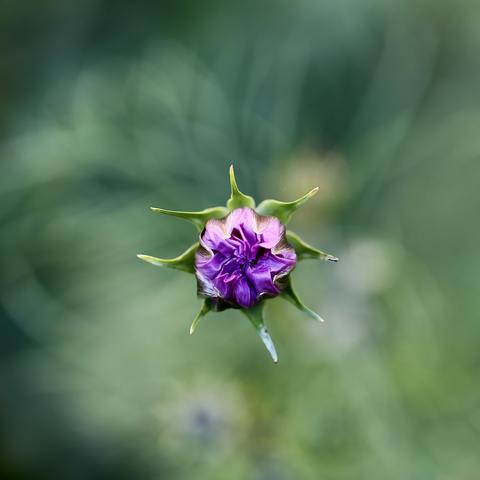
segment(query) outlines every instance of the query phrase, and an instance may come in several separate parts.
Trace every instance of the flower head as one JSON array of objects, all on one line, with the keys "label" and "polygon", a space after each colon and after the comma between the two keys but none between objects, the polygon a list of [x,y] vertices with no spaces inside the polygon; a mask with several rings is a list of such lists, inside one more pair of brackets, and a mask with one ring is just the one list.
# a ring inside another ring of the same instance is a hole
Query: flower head
[{"label": "flower head", "polygon": [[285,227],[295,212],[318,191],[317,187],[296,201],[284,202],[268,199],[256,206],[253,198],[242,193],[238,188],[232,166],[230,170],[231,195],[225,207],[215,207],[195,212],[186,212],[152,208],[155,212],[187,219],[199,229],[199,240],[178,257],[171,259],[165,259],[144,255],[137,255],[140,259],[157,266],[164,266],[196,274],[198,295],[205,299],[189,330],[193,333],[200,319],[210,311],[219,311],[229,308],[238,308],[246,315],[256,330],[276,363],[277,359],[275,348],[263,320],[264,299],[280,296],[314,319],[322,321],[321,317],[303,304],[294,291],[290,275],[297,262],[306,258],[315,258],[337,262],[337,258],[307,244],[297,235]]},{"label": "flower head", "polygon": [[210,219],[200,235],[200,245],[196,253],[195,266],[199,295],[213,300],[221,309],[222,305],[244,308],[250,308],[265,297],[274,297],[281,293],[282,289],[281,279],[290,273],[296,263],[295,250],[287,242],[285,236],[285,228],[276,217],[259,215],[248,206],[234,210],[222,219]]}]

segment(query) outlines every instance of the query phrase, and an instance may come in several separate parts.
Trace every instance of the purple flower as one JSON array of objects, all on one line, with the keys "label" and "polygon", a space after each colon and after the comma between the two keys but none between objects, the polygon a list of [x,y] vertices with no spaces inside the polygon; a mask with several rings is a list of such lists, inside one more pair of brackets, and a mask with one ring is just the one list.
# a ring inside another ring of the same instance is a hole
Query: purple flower
[{"label": "purple flower", "polygon": [[296,211],[318,192],[318,186],[297,200],[286,202],[267,198],[257,205],[253,197],[243,194],[238,187],[232,165],[229,172],[231,194],[225,205],[192,212],[150,207],[156,212],[181,218],[192,222],[200,233],[199,240],[177,257],[168,259],[139,254],[140,259],[151,264],[176,269],[196,275],[198,296],[203,297],[203,302],[190,327],[190,335],[194,332],[200,320],[211,311],[219,311],[229,308],[238,308],[249,319],[275,363],[278,357],[263,318],[264,298],[280,296],[313,319],[323,321],[319,315],[304,304],[295,292],[290,273],[298,261],[309,258],[313,258],[337,262],[338,258],[311,246],[291,230],[284,229]]},{"label": "purple flower", "polygon": [[245,207],[236,209],[222,219],[209,219],[200,235],[200,244],[195,257],[195,271],[198,284],[198,292],[200,296],[212,299],[218,309],[230,307],[250,308],[264,297],[273,297],[279,295],[283,289],[282,278],[289,274],[296,265],[296,251],[286,242],[284,225],[276,217],[259,215],[251,208]]}]

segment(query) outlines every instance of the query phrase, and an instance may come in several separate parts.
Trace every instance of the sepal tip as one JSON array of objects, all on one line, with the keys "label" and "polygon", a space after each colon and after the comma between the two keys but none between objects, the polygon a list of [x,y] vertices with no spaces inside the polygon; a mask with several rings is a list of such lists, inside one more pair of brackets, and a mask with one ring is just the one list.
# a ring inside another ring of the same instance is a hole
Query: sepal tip
[{"label": "sepal tip", "polygon": [[192,323],[189,330],[190,336],[194,333],[197,326],[202,317],[206,315],[212,308],[212,304],[211,303],[208,299],[204,299],[200,309],[192,322]]},{"label": "sepal tip", "polygon": [[310,245],[294,232],[287,230],[286,235],[287,240],[295,250],[297,256],[297,260],[301,260],[309,258],[313,258],[333,262],[338,262],[338,257],[324,252]]},{"label": "sepal tip", "polygon": [[151,210],[156,213],[160,213],[166,215],[173,216],[187,220],[194,224],[200,233],[205,226],[209,219],[224,217],[228,212],[227,208],[219,206],[205,209],[200,211],[195,211],[191,212],[187,211],[183,211],[169,210],[161,208],[155,207],[150,207]]},{"label": "sepal tip", "polygon": [[254,209],[255,207],[255,200],[250,196],[243,194],[239,189],[236,180],[235,176],[234,167],[232,163],[229,170],[229,175],[231,191],[231,195],[227,202],[227,207],[230,211],[238,208],[247,207]]},{"label": "sepal tip", "polygon": [[306,194],[298,199],[290,202],[286,202],[269,199],[262,201],[257,208],[257,212],[262,215],[273,216],[277,217],[286,226],[294,213],[319,191],[319,187],[316,187]]},{"label": "sepal tip", "polygon": [[274,344],[266,327],[264,323],[263,315],[263,311],[264,303],[260,302],[250,308],[241,310],[247,317],[250,321],[253,326],[256,330],[259,336],[270,355],[274,363],[278,363],[278,356]]},{"label": "sepal tip", "polygon": [[195,273],[195,255],[199,245],[198,241],[180,255],[172,259],[168,259],[160,258],[148,255],[141,254],[137,254],[137,258],[141,260],[151,264],[155,266],[172,268],[183,271],[189,273]]},{"label": "sepal tip", "polygon": [[286,285],[280,296],[294,305],[298,309],[304,313],[311,318],[315,320],[323,323],[324,319],[317,313],[308,307],[300,300],[293,287],[292,281],[289,275]]}]

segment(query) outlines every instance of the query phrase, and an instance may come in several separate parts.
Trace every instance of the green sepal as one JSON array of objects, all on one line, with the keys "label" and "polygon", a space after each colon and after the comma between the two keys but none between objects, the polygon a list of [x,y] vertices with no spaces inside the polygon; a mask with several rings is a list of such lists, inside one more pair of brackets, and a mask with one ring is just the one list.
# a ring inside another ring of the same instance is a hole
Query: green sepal
[{"label": "green sepal", "polygon": [[332,255],[326,253],[308,244],[295,233],[287,229],[286,233],[286,237],[288,242],[295,250],[297,256],[297,260],[301,260],[311,258],[334,262],[338,262],[338,258]]},{"label": "green sepal", "polygon": [[205,209],[201,211],[190,212],[182,211],[167,210],[162,208],[150,207],[152,211],[163,214],[177,217],[185,219],[191,222],[195,225],[200,233],[203,229],[207,221],[213,218],[222,218],[228,214],[228,209],[224,207],[220,206]]},{"label": "green sepal", "polygon": [[196,243],[187,249],[187,250],[177,257],[170,259],[164,259],[146,255],[140,254],[137,255],[138,258],[148,263],[158,266],[172,268],[180,270],[189,273],[195,273],[195,254],[199,246],[198,241]]},{"label": "green sepal", "polygon": [[319,188],[317,187],[312,190],[297,200],[290,202],[283,202],[271,199],[263,200],[258,206],[256,210],[258,214],[277,217],[285,226],[290,221],[291,217],[297,209],[304,205],[307,201],[317,193]]},{"label": "green sepal", "polygon": [[301,301],[298,297],[293,287],[291,279],[289,275],[285,287],[280,296],[291,303],[304,313],[315,320],[322,322],[324,321],[322,317],[312,310],[305,305]]},{"label": "green sepal", "polygon": [[204,299],[202,303],[202,305],[199,311],[193,321],[190,327],[190,334],[191,336],[194,332],[201,318],[211,311],[212,309],[212,303],[210,299]]},{"label": "green sepal", "polygon": [[256,330],[262,341],[269,353],[274,363],[278,363],[278,358],[276,350],[272,340],[264,323],[263,314],[264,302],[260,302],[250,308],[241,310],[247,317],[250,321]]},{"label": "green sepal", "polygon": [[255,207],[255,202],[253,198],[242,193],[238,188],[235,177],[234,168],[231,164],[229,172],[231,192],[231,196],[227,202],[227,208],[231,211],[238,208],[247,207],[254,209]]}]

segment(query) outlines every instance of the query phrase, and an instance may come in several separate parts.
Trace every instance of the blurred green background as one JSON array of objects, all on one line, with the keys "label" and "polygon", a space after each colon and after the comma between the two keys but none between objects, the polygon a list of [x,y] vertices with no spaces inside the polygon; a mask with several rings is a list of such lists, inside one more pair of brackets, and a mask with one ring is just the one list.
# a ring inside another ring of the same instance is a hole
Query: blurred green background
[{"label": "blurred green background", "polygon": [[[478,480],[480,468],[480,281],[480,220],[480,3],[472,0],[316,0],[199,1],[53,0],[17,2],[5,0],[0,9],[0,479],[362,480]],[[293,274],[300,296],[327,320],[323,326],[308,320],[281,299],[271,300],[265,312],[280,358],[274,366],[251,326],[237,310],[207,316],[191,338],[187,328],[199,307],[193,276],[141,264],[134,255],[176,256],[194,241],[196,229],[180,220],[151,213],[148,206],[187,210],[223,204],[228,194],[228,164],[235,163],[240,189],[258,198],[295,199],[318,184],[320,191],[295,217],[291,227],[311,243],[340,257],[338,265],[310,261],[299,265]]]}]

